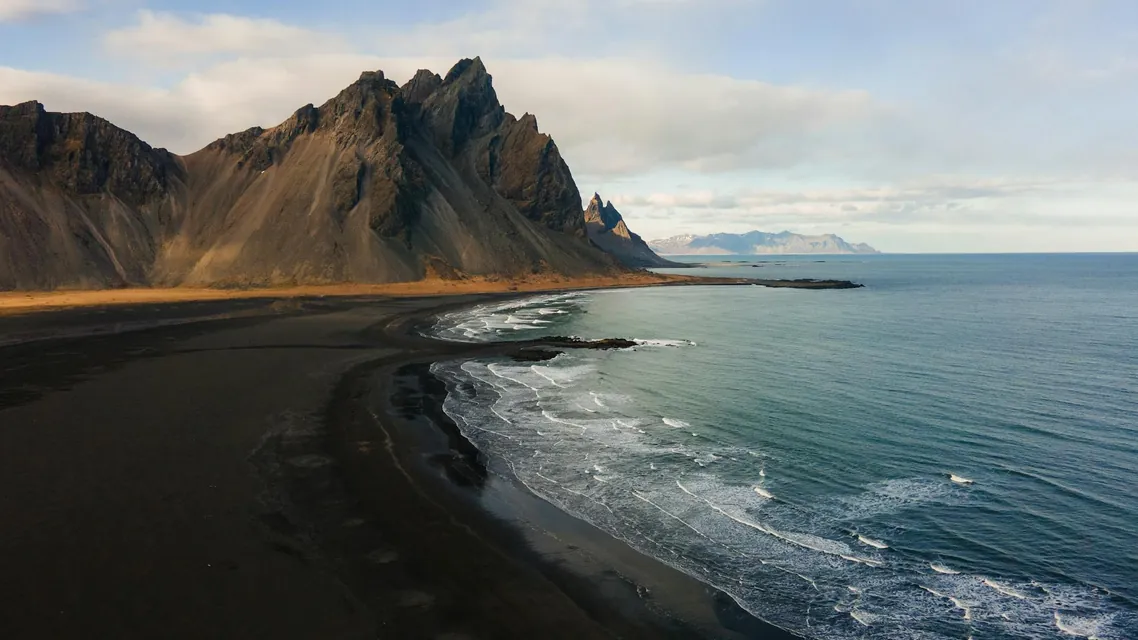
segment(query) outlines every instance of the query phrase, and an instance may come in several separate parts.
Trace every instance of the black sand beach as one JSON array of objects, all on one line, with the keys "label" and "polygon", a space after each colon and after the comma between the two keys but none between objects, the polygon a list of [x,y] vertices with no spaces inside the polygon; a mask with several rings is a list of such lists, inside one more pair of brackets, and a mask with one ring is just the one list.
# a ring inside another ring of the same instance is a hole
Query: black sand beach
[{"label": "black sand beach", "polygon": [[0,638],[148,637],[431,638],[636,637],[791,638],[740,610],[729,598],[578,521],[507,480],[487,474],[476,451],[440,410],[445,389],[426,369],[434,360],[497,353],[514,347],[450,344],[419,337],[413,329],[441,308],[487,300],[486,295],[442,298],[249,300],[80,309],[0,318],[0,566]]}]

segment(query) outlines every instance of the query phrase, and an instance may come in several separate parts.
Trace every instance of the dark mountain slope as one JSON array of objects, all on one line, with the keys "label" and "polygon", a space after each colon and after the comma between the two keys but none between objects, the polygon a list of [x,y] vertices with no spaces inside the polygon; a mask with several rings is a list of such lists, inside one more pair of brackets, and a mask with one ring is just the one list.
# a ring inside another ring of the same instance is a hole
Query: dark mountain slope
[{"label": "dark mountain slope", "polygon": [[176,157],[161,149],[153,149],[133,135],[91,114],[48,114],[37,101],[11,107],[0,106],[0,289],[75,287],[104,287],[144,281],[148,265],[154,261],[161,229],[175,205],[169,195],[179,189],[185,172]]},{"label": "dark mountain slope", "polygon": [[615,261],[586,242],[578,190],[552,139],[538,132],[533,116],[517,119],[503,111],[481,60],[463,60],[443,78],[423,70],[402,88],[371,71],[319,108],[307,104],[280,126],[232,134],[183,159],[149,147],[130,134],[88,114],[46,114],[39,105],[20,105],[0,112],[0,288],[97,287],[131,285],[261,285],[345,282],[377,283],[466,274],[513,276],[541,272],[575,275],[618,270]]},{"label": "dark mountain slope", "polygon": [[684,266],[661,258],[647,245],[639,235],[631,232],[621,215],[610,202],[606,203],[595,193],[584,213],[584,218],[589,239],[600,248],[616,257],[619,261],[628,266],[638,268]]}]

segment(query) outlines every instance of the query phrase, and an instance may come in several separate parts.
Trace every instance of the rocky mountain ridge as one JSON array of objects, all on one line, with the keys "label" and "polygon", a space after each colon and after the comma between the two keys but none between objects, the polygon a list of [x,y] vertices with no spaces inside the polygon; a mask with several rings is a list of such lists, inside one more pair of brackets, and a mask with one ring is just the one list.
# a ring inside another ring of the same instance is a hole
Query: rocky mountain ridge
[{"label": "rocky mountain ridge", "polygon": [[537,273],[572,275],[618,272],[624,267],[588,241],[580,194],[552,138],[540,132],[534,115],[513,116],[499,103],[490,77],[480,59],[461,60],[443,77],[423,69],[401,87],[378,72],[369,72],[319,107],[307,104],[275,128],[254,128],[228,135],[185,157],[150,147],[132,134],[90,114],[55,114],[35,102],[0,108],[0,289],[98,288],[128,286],[262,286],[348,282],[375,283],[473,275],[511,277]]},{"label": "rocky mountain ridge", "polygon": [[609,202],[604,201],[599,194],[595,193],[584,213],[584,221],[589,239],[601,249],[614,256],[625,265],[638,268],[682,266],[659,257],[640,236],[632,232],[617,209]]}]

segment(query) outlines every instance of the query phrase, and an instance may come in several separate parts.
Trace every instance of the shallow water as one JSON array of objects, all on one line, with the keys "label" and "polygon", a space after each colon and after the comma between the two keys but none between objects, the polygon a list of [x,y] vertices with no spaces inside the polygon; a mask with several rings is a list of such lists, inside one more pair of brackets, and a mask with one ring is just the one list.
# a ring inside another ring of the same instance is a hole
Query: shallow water
[{"label": "shallow water", "polygon": [[500,474],[515,476],[539,495],[644,552],[722,589],[757,616],[813,638],[1138,638],[1138,256],[1134,255],[1064,256],[934,256],[764,257],[763,267],[717,267],[700,273],[735,276],[849,278],[868,286],[850,291],[804,291],[741,287],[685,287],[549,295],[458,312],[443,318],[435,332],[445,338],[476,341],[553,334],[638,338],[642,346],[622,351],[568,353],[543,364],[484,361],[440,363],[433,369],[452,389],[444,407]]}]

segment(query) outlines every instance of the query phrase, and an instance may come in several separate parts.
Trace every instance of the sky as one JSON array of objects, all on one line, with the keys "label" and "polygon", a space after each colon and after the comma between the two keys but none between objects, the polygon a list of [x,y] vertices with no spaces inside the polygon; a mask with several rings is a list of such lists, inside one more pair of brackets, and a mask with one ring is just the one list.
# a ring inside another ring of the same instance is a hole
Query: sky
[{"label": "sky", "polygon": [[401,84],[422,67],[443,74],[460,58],[482,56],[507,111],[534,114],[562,152],[586,201],[595,190],[618,207],[633,230],[648,238],[754,230],[836,234],[892,252],[1138,251],[1138,2],[1130,0],[420,0],[414,2],[378,0],[0,0],[0,105],[38,99],[51,111],[90,111],[130,130],[153,145],[187,154],[230,132],[278,124],[303,104],[324,102],[367,70],[381,70]]}]

